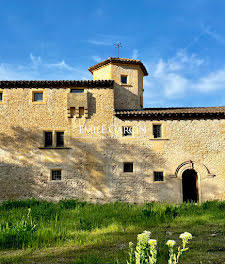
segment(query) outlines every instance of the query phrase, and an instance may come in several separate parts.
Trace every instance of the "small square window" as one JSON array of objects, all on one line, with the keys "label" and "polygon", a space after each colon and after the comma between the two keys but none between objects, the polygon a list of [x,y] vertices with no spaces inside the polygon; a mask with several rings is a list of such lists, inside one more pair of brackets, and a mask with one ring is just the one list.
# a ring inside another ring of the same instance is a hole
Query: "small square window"
[{"label": "small square window", "polygon": [[64,132],[56,132],[56,147],[64,147]]},{"label": "small square window", "polygon": [[3,94],[4,93],[0,92],[0,101],[3,101]]},{"label": "small square window", "polygon": [[124,137],[128,136],[132,136],[132,127],[130,126],[126,126],[122,127],[122,132]]},{"label": "small square window", "polygon": [[153,134],[154,138],[161,138],[162,136],[161,125],[153,125]]},{"label": "small square window", "polygon": [[45,143],[45,147],[52,147],[53,138],[52,134],[54,133],[50,132],[45,132],[44,134],[45,138],[45,142],[43,143]]},{"label": "small square window", "polygon": [[154,172],[154,181],[164,181],[163,172]]},{"label": "small square window", "polygon": [[84,89],[72,89],[71,88],[70,93],[84,93]]},{"label": "small square window", "polygon": [[127,76],[123,75],[121,77],[121,83],[123,84],[127,84]]},{"label": "small square window", "polygon": [[51,170],[51,179],[52,181],[61,180],[62,178],[62,170]]},{"label": "small square window", "polygon": [[34,102],[43,101],[43,92],[34,92],[33,95],[33,100]]},{"label": "small square window", "polygon": [[124,170],[122,171],[127,172],[133,172],[133,162],[127,162],[125,163],[124,164]]}]

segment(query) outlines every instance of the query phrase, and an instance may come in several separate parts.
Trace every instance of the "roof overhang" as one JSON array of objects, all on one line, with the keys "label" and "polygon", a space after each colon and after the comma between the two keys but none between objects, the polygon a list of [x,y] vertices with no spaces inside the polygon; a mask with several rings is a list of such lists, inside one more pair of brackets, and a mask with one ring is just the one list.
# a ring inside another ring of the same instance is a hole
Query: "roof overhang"
[{"label": "roof overhang", "polygon": [[74,87],[95,88],[113,88],[114,81],[112,80],[56,80],[52,81],[44,80],[33,80],[29,81],[21,80],[18,80],[14,81],[0,81],[0,88],[28,88],[61,88]]},{"label": "roof overhang", "polygon": [[131,64],[140,66],[141,69],[145,77],[146,75],[147,77],[148,73],[143,63],[139,60],[130,59],[122,58],[114,58],[110,57],[104,61],[101,62],[89,68],[88,70],[93,74],[93,71],[97,70],[97,69],[110,63],[127,64]]},{"label": "roof overhang", "polygon": [[130,119],[128,118],[136,119],[134,118],[143,119],[150,119],[154,120],[165,119],[200,119],[221,118],[225,118],[225,106],[220,106],[222,107],[208,107],[174,108],[147,108],[139,110],[130,110],[132,109],[124,110],[115,110],[115,116],[121,118]]}]

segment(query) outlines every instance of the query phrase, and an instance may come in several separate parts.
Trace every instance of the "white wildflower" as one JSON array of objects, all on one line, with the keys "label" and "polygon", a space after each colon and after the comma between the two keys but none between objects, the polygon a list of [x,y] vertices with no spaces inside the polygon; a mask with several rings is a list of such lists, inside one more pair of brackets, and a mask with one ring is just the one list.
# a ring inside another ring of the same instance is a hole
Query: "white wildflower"
[{"label": "white wildflower", "polygon": [[157,240],[153,239],[149,239],[151,240],[148,240],[148,244],[151,246],[156,246],[157,244]]},{"label": "white wildflower", "polygon": [[167,246],[172,247],[176,244],[176,241],[172,240],[168,240],[166,244]]},{"label": "white wildflower", "polygon": [[179,238],[181,238],[183,240],[188,240],[192,239],[192,234],[188,232],[186,232],[181,234],[180,234]]},{"label": "white wildflower", "polygon": [[129,242],[129,247],[133,247],[133,243],[131,242]]},{"label": "white wildflower", "polygon": [[149,231],[145,231],[141,234],[139,234],[137,238],[139,243],[146,243],[147,244],[149,239],[150,239],[151,232]]}]

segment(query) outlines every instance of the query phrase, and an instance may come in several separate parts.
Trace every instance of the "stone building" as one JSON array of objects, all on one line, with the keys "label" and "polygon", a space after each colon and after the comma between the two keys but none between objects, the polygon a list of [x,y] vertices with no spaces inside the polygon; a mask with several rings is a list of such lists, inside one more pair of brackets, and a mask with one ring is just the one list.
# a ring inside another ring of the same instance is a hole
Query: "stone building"
[{"label": "stone building", "polygon": [[141,61],[121,58],[109,58],[88,69],[93,75],[93,80],[81,81],[0,81],[0,200],[13,199],[22,199],[34,197],[40,199],[55,200],[76,198],[97,202],[119,201],[140,203],[154,201],[162,201],[179,202],[191,200],[200,202],[213,199],[225,199],[225,107],[187,108],[143,108],[143,77],[149,74]]}]

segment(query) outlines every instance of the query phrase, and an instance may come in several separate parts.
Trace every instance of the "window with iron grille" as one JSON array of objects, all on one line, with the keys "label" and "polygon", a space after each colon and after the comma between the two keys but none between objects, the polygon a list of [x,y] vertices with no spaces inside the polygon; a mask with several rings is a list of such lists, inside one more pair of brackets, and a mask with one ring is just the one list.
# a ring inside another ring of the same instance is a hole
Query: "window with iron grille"
[{"label": "window with iron grille", "polygon": [[164,181],[163,172],[154,172],[154,181]]},{"label": "window with iron grille", "polygon": [[54,180],[52,181],[57,180],[61,180],[62,178],[62,171],[60,170],[51,170],[51,180]]},{"label": "window with iron grille", "polygon": [[121,83],[123,84],[127,84],[127,76],[123,75],[121,77]]},{"label": "window with iron grille", "polygon": [[132,136],[132,127],[130,126],[126,126],[122,127],[123,136]]},{"label": "window with iron grille", "polygon": [[43,92],[34,92],[33,95],[33,101],[38,102],[39,101],[43,101]]},{"label": "window with iron grille", "polygon": [[52,147],[53,143],[53,139],[52,134],[54,133],[50,132],[46,132],[44,133],[45,137],[45,140],[44,144],[45,142],[45,147]]},{"label": "window with iron grille", "polygon": [[3,94],[4,93],[0,92],[0,101],[4,100],[3,99]]},{"label": "window with iron grille", "polygon": [[71,88],[70,93],[84,93],[84,89],[72,89]]},{"label": "window with iron grille", "polygon": [[153,125],[153,134],[154,138],[161,138],[162,136],[162,132],[161,129],[162,131],[161,127],[163,126],[159,125]]},{"label": "window with iron grille", "polygon": [[124,172],[133,172],[133,163],[131,162],[128,162],[124,163]]},{"label": "window with iron grille", "polygon": [[64,132],[56,132],[56,147],[64,147]]}]

